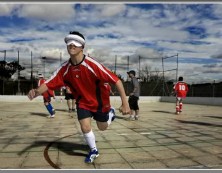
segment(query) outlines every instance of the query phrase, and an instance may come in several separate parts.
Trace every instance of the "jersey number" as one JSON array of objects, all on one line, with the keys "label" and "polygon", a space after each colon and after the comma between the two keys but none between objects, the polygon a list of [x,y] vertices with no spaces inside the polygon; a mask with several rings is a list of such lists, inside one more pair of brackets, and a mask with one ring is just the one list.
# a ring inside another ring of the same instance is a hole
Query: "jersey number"
[{"label": "jersey number", "polygon": [[185,91],[186,88],[185,85],[179,85],[179,90],[181,90]]}]

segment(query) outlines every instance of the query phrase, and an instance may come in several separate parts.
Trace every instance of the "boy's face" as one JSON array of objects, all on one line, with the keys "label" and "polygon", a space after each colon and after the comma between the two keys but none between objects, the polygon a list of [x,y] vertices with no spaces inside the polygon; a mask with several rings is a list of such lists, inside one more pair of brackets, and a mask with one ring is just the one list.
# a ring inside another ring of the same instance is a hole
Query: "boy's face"
[{"label": "boy's face", "polygon": [[70,55],[76,55],[80,53],[83,49],[82,45],[81,47],[74,46],[76,45],[73,44],[69,44],[71,45],[67,45],[67,50]]},{"label": "boy's face", "polygon": [[134,75],[132,73],[129,73],[128,75],[131,79]]}]

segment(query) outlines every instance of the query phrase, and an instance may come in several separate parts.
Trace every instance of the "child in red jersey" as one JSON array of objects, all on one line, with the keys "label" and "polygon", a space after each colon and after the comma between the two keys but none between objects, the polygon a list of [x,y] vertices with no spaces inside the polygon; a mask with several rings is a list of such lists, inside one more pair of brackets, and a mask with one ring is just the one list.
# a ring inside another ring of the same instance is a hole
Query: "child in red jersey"
[{"label": "child in red jersey", "polygon": [[[54,118],[55,116],[55,110],[51,104],[51,98],[52,96],[55,100],[55,96],[54,91],[49,89],[50,90],[45,91],[47,92],[42,93],[44,104],[50,114],[48,117],[49,118]],[[43,75],[41,74],[39,74],[38,88],[39,87],[46,81],[47,80],[45,80]]]},{"label": "child in red jersey", "polygon": [[85,39],[83,35],[78,32],[74,31],[69,33],[64,39],[67,46],[67,50],[71,58],[66,62],[64,62],[60,68],[51,76],[51,78],[38,88],[30,90],[28,96],[30,100],[31,100],[49,89],[55,90],[64,86],[68,86],[73,94],[75,93],[77,112],[78,119],[85,139],[90,148],[90,151],[85,160],[86,163],[92,163],[95,158],[99,156],[99,153],[97,149],[95,140],[95,136],[92,130],[91,123],[91,118],[95,119],[98,129],[103,131],[107,129],[107,128],[115,117],[115,113],[110,104],[109,94],[107,94],[107,89],[104,83],[109,83],[115,85],[120,95],[122,103],[121,107],[121,111],[123,115],[129,114],[130,109],[127,100],[124,88],[120,79],[112,72],[104,66],[94,59],[82,53],[85,45]]},{"label": "child in red jersey", "polygon": [[178,113],[182,112],[183,100],[184,99],[186,98],[187,93],[189,89],[188,90],[188,85],[183,81],[183,77],[179,77],[178,82],[175,84],[173,89],[175,90],[173,91],[176,95],[176,114],[180,114]]}]

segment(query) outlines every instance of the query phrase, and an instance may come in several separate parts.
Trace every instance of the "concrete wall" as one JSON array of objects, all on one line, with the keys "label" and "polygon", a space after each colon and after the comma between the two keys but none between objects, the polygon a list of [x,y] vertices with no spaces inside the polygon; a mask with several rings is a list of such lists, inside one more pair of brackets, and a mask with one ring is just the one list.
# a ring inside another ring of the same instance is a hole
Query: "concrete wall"
[{"label": "concrete wall", "polygon": [[[222,98],[216,97],[217,98],[213,97],[188,97],[182,101],[184,102],[182,103],[193,104],[206,105],[221,106],[222,104]],[[164,102],[168,102],[175,103],[175,99],[176,101],[175,97],[161,97],[161,100],[159,101]]]},{"label": "concrete wall", "polygon": [[[186,97],[188,98],[184,99],[183,103],[194,104],[206,105],[210,105],[221,106],[222,104],[222,98],[204,97]],[[158,97],[153,96],[149,97],[143,96],[141,96],[139,101],[142,102],[166,102],[175,103],[175,97],[162,97],[156,96]],[[0,102],[28,102],[29,100],[27,96],[21,96],[3,95],[5,96],[0,95]],[[116,101],[121,101],[120,97],[118,96],[111,96],[110,99],[115,102]],[[43,101],[42,96],[40,96],[38,97],[31,101],[33,102],[41,102]],[[56,96],[56,100],[52,99],[52,103],[54,101],[60,101],[61,98],[64,99],[64,96],[60,97],[61,96]]]}]

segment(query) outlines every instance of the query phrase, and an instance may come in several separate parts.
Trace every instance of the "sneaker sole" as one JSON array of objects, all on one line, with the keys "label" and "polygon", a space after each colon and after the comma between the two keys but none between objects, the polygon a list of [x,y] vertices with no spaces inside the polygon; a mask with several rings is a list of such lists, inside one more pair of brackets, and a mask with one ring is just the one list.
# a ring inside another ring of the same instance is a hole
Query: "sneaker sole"
[{"label": "sneaker sole", "polygon": [[55,116],[49,116],[46,118],[55,118]]},{"label": "sneaker sole", "polygon": [[86,162],[85,160],[85,163],[93,163],[98,156],[99,158],[99,154],[95,156],[95,158],[94,156],[90,162]]}]

